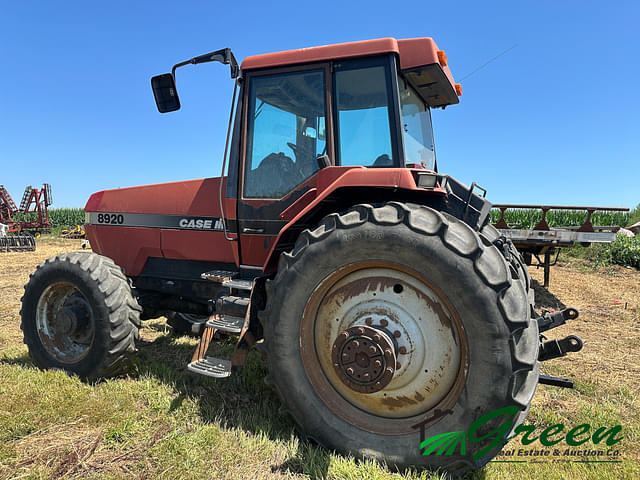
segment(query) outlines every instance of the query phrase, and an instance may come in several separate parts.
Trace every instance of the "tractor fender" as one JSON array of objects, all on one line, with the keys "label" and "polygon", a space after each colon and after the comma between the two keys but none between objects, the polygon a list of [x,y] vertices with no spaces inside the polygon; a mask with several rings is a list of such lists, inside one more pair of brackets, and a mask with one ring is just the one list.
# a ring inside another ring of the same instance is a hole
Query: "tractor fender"
[{"label": "tractor fender", "polygon": [[417,174],[416,170],[405,168],[396,168],[372,169],[360,166],[352,167],[329,166],[318,171],[317,186],[301,196],[281,214],[281,219],[289,221],[281,230],[271,248],[263,266],[263,273],[268,274],[275,271],[280,253],[293,243],[302,230],[301,225],[313,224],[329,213],[347,208],[356,203],[383,201],[387,198],[401,199],[405,197],[417,202],[419,198],[445,197],[447,192],[438,186],[431,188],[418,187],[416,182]]}]

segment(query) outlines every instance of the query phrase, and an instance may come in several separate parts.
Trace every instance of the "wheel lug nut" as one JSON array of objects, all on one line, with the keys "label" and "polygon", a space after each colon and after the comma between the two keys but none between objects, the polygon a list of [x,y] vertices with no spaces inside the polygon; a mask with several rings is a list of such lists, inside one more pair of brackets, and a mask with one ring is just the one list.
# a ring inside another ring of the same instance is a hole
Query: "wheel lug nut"
[{"label": "wheel lug nut", "polygon": [[399,338],[401,336],[401,332],[398,330],[397,330],[393,332],[394,337]]},{"label": "wheel lug nut", "polygon": [[382,362],[379,360],[375,360],[374,363],[375,367],[380,368],[382,366]]},{"label": "wheel lug nut", "polygon": [[352,345],[356,348],[358,348],[360,346],[360,342],[358,340],[354,340],[352,343]]},{"label": "wheel lug nut", "polygon": [[349,355],[347,353],[343,353],[342,355],[342,359],[344,360],[348,360],[349,359]]},{"label": "wheel lug nut", "polygon": [[373,340],[377,343],[379,343],[381,338],[379,338],[381,337],[377,334],[373,336]]},{"label": "wheel lug nut", "polygon": [[365,373],[363,376],[363,380],[368,381],[370,379],[370,375],[369,373]]},{"label": "wheel lug nut", "polygon": [[349,333],[345,331],[340,334],[340,337],[345,340],[349,338]]},{"label": "wheel lug nut", "polygon": [[350,367],[350,369],[349,367],[346,371],[346,373],[349,375],[353,375],[354,373],[354,369]]},{"label": "wheel lug nut", "polygon": [[386,319],[382,319],[380,322],[380,323],[382,327],[386,327],[388,325],[388,321]]},{"label": "wheel lug nut", "polygon": [[398,351],[401,354],[406,354],[407,352],[407,350],[405,346],[401,346]]},{"label": "wheel lug nut", "polygon": [[357,330],[357,333],[361,335],[365,334],[364,333],[364,329],[361,327],[360,326]]},{"label": "wheel lug nut", "polygon": [[367,325],[371,325],[372,323],[372,321],[371,317],[367,317],[365,320],[365,322]]},{"label": "wheel lug nut", "polygon": [[369,353],[374,354],[375,354],[377,350],[375,346],[370,346],[369,349]]},{"label": "wheel lug nut", "polygon": [[386,356],[390,356],[392,355],[392,351],[390,349],[386,349],[384,352],[384,353]]}]

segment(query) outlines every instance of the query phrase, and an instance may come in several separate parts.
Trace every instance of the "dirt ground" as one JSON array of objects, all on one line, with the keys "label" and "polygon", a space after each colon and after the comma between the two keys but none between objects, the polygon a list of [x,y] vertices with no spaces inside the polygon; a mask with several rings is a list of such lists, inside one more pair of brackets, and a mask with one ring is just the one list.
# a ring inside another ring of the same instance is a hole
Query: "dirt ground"
[{"label": "dirt ground", "polygon": [[640,272],[636,270],[617,266],[592,269],[580,261],[567,259],[551,269],[550,285],[548,289],[542,288],[543,276],[543,269],[530,268],[531,275],[536,282],[536,308],[561,309],[565,307],[576,307],[580,313],[579,318],[549,332],[549,336],[558,338],[571,334],[576,334],[584,341],[584,348],[579,352],[553,362],[559,364],[563,362],[573,364],[579,362],[580,372],[585,372],[596,385],[600,382],[610,385],[625,384],[635,392],[640,391],[640,374],[638,370],[640,363]]}]

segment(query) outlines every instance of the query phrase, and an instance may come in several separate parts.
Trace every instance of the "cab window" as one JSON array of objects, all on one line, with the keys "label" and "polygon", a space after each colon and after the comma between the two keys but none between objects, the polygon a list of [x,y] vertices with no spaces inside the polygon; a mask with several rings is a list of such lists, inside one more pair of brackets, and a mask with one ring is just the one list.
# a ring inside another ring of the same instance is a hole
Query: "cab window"
[{"label": "cab window", "polygon": [[393,166],[393,161],[390,124],[389,89],[385,65],[380,62],[363,66],[361,61],[345,62],[337,67],[335,74],[335,102],[337,114],[337,130],[338,156],[340,164],[344,166],[352,166],[356,165],[378,167]]},{"label": "cab window", "polygon": [[281,198],[318,170],[317,156],[326,154],[325,113],[325,82],[323,70],[310,70],[301,72],[254,76],[250,80],[248,129],[244,187],[244,198]]},{"label": "cab window", "polygon": [[405,164],[413,164],[420,165],[424,168],[431,170],[435,170],[435,162],[436,160],[430,111],[423,100],[419,97],[413,88],[403,79],[399,77],[398,82],[400,94],[401,110],[401,125],[404,144],[405,158]]}]

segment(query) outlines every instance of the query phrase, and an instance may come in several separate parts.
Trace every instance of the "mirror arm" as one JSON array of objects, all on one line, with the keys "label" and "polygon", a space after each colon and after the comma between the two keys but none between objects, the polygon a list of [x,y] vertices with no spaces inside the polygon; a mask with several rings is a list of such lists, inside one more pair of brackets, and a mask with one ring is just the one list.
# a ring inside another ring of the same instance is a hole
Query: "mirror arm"
[{"label": "mirror arm", "polygon": [[189,64],[194,64],[205,63],[215,61],[230,65],[231,78],[235,79],[240,76],[240,68],[234,55],[230,48],[226,48],[194,57],[186,61],[181,62],[174,65],[171,72],[175,80],[175,73],[176,69]]}]

